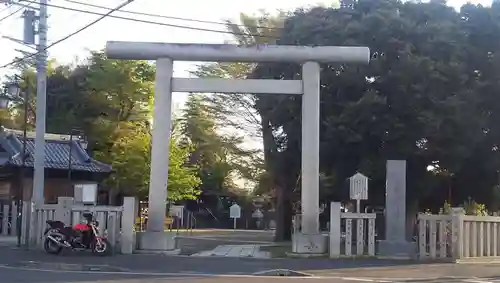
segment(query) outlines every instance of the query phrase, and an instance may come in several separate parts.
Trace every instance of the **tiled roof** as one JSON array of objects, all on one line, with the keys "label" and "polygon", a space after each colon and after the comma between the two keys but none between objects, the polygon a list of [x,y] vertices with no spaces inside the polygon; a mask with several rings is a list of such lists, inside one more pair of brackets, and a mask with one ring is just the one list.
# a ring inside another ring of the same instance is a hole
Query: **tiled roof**
[{"label": "tiled roof", "polygon": [[[46,140],[45,145],[45,168],[58,169],[69,169],[69,163],[70,141],[64,140]],[[71,147],[71,169],[75,171],[102,172],[111,172],[111,166],[98,161],[91,158],[88,154],[82,147],[79,141],[73,140]],[[0,146],[6,151],[7,155],[0,153],[0,164],[8,164],[16,166],[22,166],[22,153],[23,147],[22,138],[12,133],[0,132]],[[26,167],[33,167],[34,161],[34,140],[28,137],[26,145],[26,157],[24,162]]]}]

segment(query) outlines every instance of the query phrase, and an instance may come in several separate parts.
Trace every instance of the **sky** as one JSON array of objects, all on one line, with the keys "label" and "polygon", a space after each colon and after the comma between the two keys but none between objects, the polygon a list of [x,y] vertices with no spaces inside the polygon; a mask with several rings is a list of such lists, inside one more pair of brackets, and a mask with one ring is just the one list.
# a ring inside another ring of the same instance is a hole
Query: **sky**
[{"label": "sky", "polygon": [[[111,40],[128,41],[167,42],[192,43],[221,43],[230,39],[230,35],[212,32],[207,32],[126,21],[120,19],[106,18],[90,28],[67,40],[49,49],[49,57],[54,58],[61,63],[73,62],[77,57],[81,59],[85,58],[90,50],[99,50],[104,48],[106,41]],[[320,2],[315,2],[304,0],[260,0],[246,1],[222,0],[192,0],[178,1],[156,0],[136,0],[122,9],[132,11],[207,21],[221,22],[225,19],[236,20],[240,12],[255,13],[260,9],[272,12],[278,9],[292,10],[298,7]],[[65,10],[49,6],[49,25],[48,36],[49,44],[100,17],[79,12]],[[224,25],[200,23],[127,14],[115,11],[114,15],[123,16],[184,26],[218,30],[224,30]],[[12,37],[21,39],[23,27],[20,13],[0,23],[0,35]],[[10,62],[18,53],[14,49],[29,49],[7,39],[0,39],[0,66]],[[50,0],[49,4],[106,13],[106,10],[70,3],[64,0]],[[179,77],[189,77],[189,70],[197,63],[176,62],[174,76]],[[87,3],[110,7],[116,7],[125,0],[79,0]],[[175,104],[183,104],[188,94],[176,94],[173,99]],[[15,6],[0,14],[0,19],[19,7]],[[5,74],[5,70],[0,70],[0,75]],[[325,3],[337,1],[321,1]],[[0,6],[0,11],[4,8]]]},{"label": "sky", "polygon": [[[107,40],[163,42],[198,43],[222,43],[226,40],[230,39],[230,35],[220,33],[208,32],[147,24],[110,18],[106,18],[90,28],[67,40],[49,49],[49,58],[56,58],[58,62],[65,63],[74,62],[76,57],[82,59],[87,56],[89,50],[98,50],[103,49]],[[336,0],[325,0],[321,1],[309,0],[259,0],[245,1],[223,0],[190,0],[178,1],[156,0],[136,0],[123,9],[126,10],[207,21],[220,22],[225,19],[236,20],[240,12],[251,13],[256,13],[261,9],[272,12],[278,9],[291,10],[300,7],[318,4],[330,5],[337,2]],[[51,7],[48,7],[49,15],[48,21],[49,25],[48,36],[49,44],[98,18],[98,15],[93,15]],[[223,25],[190,22],[177,20],[147,17],[116,12],[113,14],[129,17],[178,25],[218,30],[225,30]],[[0,22],[0,35],[22,39],[22,20],[19,13]],[[28,49],[19,44],[6,39],[0,39],[0,66],[10,62],[18,53],[15,49]],[[106,10],[80,5],[62,0],[49,0],[49,4],[106,13]],[[196,63],[176,62],[174,75],[178,77],[189,77],[189,71]],[[110,7],[116,7],[125,0],[79,0],[87,3]],[[187,94],[175,94],[173,104],[182,105],[186,98]],[[19,8],[15,6],[0,13],[0,19]],[[447,3],[453,6],[457,7],[468,1],[458,0],[452,0]],[[472,1],[489,5],[490,0]],[[0,76],[5,74],[6,70],[0,70]],[[0,12],[4,9],[0,5]]]},{"label": "sky", "polygon": [[[221,43],[232,38],[226,34],[147,24],[110,18],[106,18],[93,26],[49,49],[49,58],[55,58],[60,64],[75,62],[77,58],[83,59],[89,54],[89,50],[99,50],[103,49],[107,40],[188,43]],[[179,1],[157,0],[135,0],[122,10],[125,10],[207,21],[220,22],[226,19],[236,20],[240,12],[253,14],[262,9],[272,13],[278,9],[291,10],[316,4],[331,5],[338,2],[334,0],[271,0],[236,1],[232,0],[189,0]],[[95,15],[61,9],[48,6],[49,20],[48,40],[49,44],[67,35],[100,17]],[[118,12],[112,14],[122,16],[177,25],[217,30],[224,30],[224,25],[201,23],[134,15]],[[21,39],[23,27],[20,12],[14,16],[0,22],[0,36],[7,36]],[[29,50],[29,49],[7,39],[0,39],[0,66],[9,63],[19,54],[15,49]],[[49,0],[49,4],[104,13],[109,11],[68,2],[65,0]],[[196,63],[175,62],[174,69],[174,77],[189,77],[189,70],[194,68]],[[125,0],[79,0],[82,2],[114,8]],[[457,8],[467,2],[479,3],[489,5],[492,0],[477,0],[473,1],[457,0],[449,0],[448,4]],[[174,108],[182,107],[188,94],[175,93],[173,99]],[[0,4],[0,19],[19,8],[15,5],[6,11]],[[6,74],[6,69],[0,69],[0,77]]]}]

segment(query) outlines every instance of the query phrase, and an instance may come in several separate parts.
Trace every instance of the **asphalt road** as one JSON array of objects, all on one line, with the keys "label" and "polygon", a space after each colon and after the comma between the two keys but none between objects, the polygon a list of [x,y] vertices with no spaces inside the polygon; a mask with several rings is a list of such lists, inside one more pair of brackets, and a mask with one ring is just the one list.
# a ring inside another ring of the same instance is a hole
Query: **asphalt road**
[{"label": "asphalt road", "polygon": [[[30,272],[19,272],[15,270],[2,270],[0,267],[0,281],[3,283],[91,283],[168,283],[173,282],[186,283],[276,283],[282,283],[284,278],[278,278],[272,279],[259,277],[251,278],[234,278],[226,277],[222,278],[218,277],[207,278],[197,277],[186,277],[164,276],[160,277],[156,276],[132,275],[113,275],[91,274],[71,274],[43,272],[36,271]],[[344,283],[353,281],[345,281],[338,279],[305,279],[299,278],[293,279],[287,278],[287,282],[293,281],[298,283],[307,282],[313,283],[320,282],[325,282]]]},{"label": "asphalt road", "polygon": [[62,263],[67,264],[84,265],[107,266],[109,271],[123,271],[165,273],[199,273],[248,275],[270,269],[289,269],[299,271],[306,271],[310,273],[321,272],[325,270],[348,269],[366,267],[384,267],[408,265],[406,262],[385,260],[342,260],[314,259],[273,259],[263,260],[247,258],[222,258],[213,257],[209,258],[195,257],[175,257],[160,255],[147,255],[141,254],[100,257],[93,256],[89,253],[67,251],[58,256],[49,255],[41,251],[25,251],[8,248],[0,248],[0,265],[10,265],[16,267],[27,267],[20,264],[31,261],[45,264],[45,265]]},{"label": "asphalt road", "polygon": [[291,283],[324,283],[375,282],[381,282],[390,283],[394,282],[419,283],[489,283],[500,282],[500,277],[476,277],[448,278],[444,277],[440,278],[418,279],[383,279],[360,277],[343,277],[315,278],[301,278],[279,277],[272,278],[266,277],[213,277],[189,276],[154,276],[131,274],[111,274],[58,272],[34,271],[0,268],[0,282],[5,283],[108,283],[172,283],[176,282],[189,283],[280,283],[284,282]]},{"label": "asphalt road", "polygon": [[[71,252],[61,256],[51,256],[41,252],[15,250],[10,248],[0,248],[0,283],[46,283],[53,282],[70,283],[74,282],[115,283],[150,283],[172,282],[193,283],[274,283],[283,282],[284,278],[288,282],[329,282],[336,283],[359,282],[406,282],[435,283],[462,282],[475,283],[500,282],[500,264],[425,264],[409,262],[382,260],[338,260],[316,259],[290,259],[268,260],[223,258],[172,257],[157,255],[125,255],[105,257],[97,257],[82,253]],[[306,278],[249,276],[255,273],[272,269],[288,269],[303,272],[315,276]]]}]

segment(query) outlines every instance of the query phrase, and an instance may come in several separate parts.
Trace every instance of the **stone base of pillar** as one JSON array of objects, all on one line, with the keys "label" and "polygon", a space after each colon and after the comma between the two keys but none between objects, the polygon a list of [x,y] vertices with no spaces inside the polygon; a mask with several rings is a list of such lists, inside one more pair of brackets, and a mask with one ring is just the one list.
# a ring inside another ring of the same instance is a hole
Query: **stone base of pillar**
[{"label": "stone base of pillar", "polygon": [[136,234],[137,252],[167,253],[172,254],[178,253],[181,251],[176,248],[176,238],[177,234],[172,232],[149,232],[137,232]]},{"label": "stone base of pillar", "polygon": [[382,257],[396,259],[410,259],[414,258],[417,254],[417,248],[416,243],[412,242],[404,241],[397,241],[383,240],[378,242],[378,255]]},{"label": "stone base of pillar", "polygon": [[323,254],[327,253],[328,247],[328,236],[320,233],[316,234],[308,234],[296,233],[292,235],[292,254],[307,254],[314,255]]}]

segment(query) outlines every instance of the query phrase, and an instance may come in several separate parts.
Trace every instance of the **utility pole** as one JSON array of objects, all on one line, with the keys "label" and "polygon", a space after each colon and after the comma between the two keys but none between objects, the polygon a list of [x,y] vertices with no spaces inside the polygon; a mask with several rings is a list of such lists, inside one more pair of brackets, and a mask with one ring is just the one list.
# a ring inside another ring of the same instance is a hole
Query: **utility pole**
[{"label": "utility pole", "polygon": [[45,144],[46,116],[46,91],[47,69],[47,4],[47,0],[39,0],[38,34],[37,55],[37,83],[36,106],[36,116],[35,157],[34,168],[33,189],[32,202],[37,203],[44,203],[44,178]]},{"label": "utility pole", "polygon": [[[34,205],[44,203],[45,151],[46,112],[46,92],[47,70],[47,20],[48,16],[47,11],[47,0],[39,0],[39,13],[37,17],[35,11],[30,6],[26,6],[28,9],[24,11],[23,15],[24,21],[22,45],[32,47],[35,43],[35,23],[38,19],[38,43],[36,46],[36,59],[37,81],[36,106],[36,125],[34,161],[34,168],[33,185],[31,203],[31,212],[26,215],[22,215],[24,221],[29,222],[29,229],[26,229],[25,240],[28,247],[35,235],[30,231],[34,224],[35,219],[32,215],[34,211]],[[13,0],[0,0],[0,3],[12,4]],[[21,233],[18,231],[18,238]],[[26,107],[28,102],[24,102]]]}]

